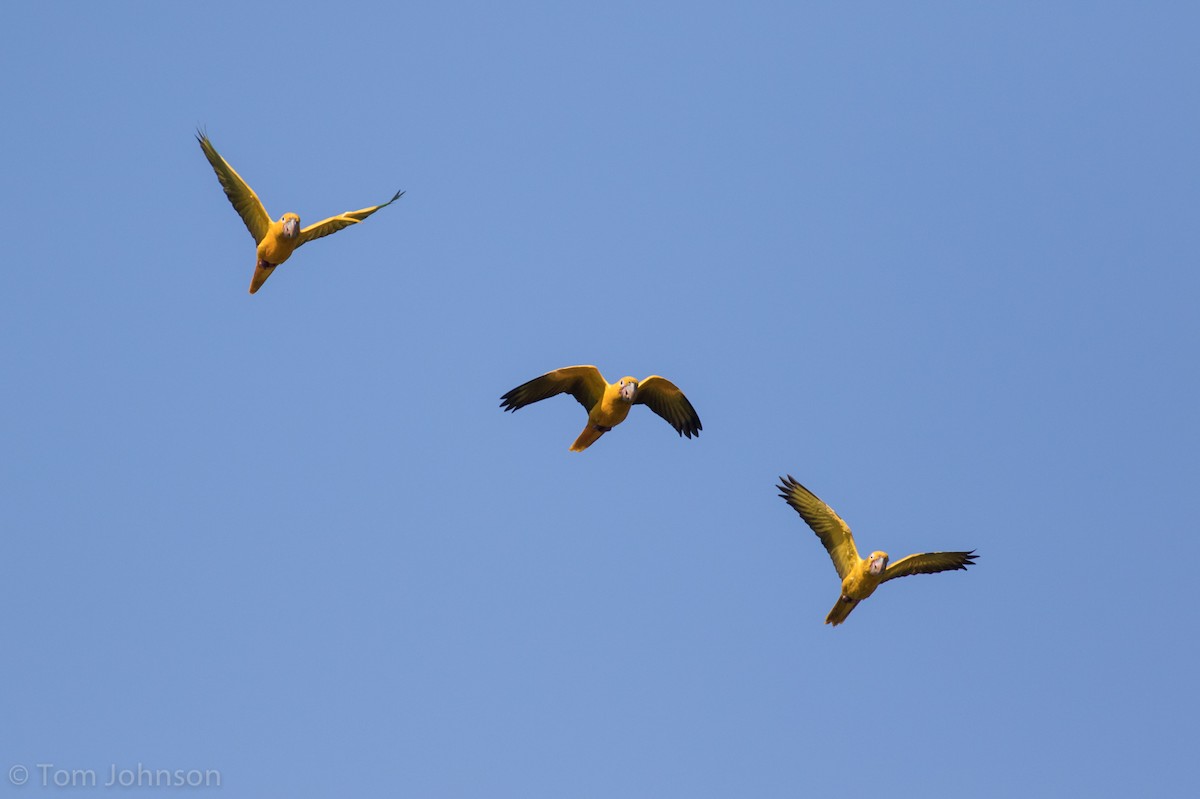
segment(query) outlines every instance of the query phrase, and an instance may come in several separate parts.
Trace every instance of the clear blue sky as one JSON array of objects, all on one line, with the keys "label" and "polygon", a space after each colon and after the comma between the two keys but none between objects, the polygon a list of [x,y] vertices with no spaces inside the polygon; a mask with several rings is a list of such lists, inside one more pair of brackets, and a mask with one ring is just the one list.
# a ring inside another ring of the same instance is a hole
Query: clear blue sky
[{"label": "clear blue sky", "polygon": [[[20,789],[0,773],[0,795],[49,796],[37,764],[108,774],[110,768],[217,769],[227,796],[567,797],[1080,796],[1184,795],[1198,744],[1196,569],[1200,131],[1200,13],[1191,4],[833,4],[441,4],[10,4],[0,34],[3,420],[0,424],[0,766],[33,771]],[[688,442],[643,408],[584,454],[568,453],[584,413],[565,396],[507,415],[497,407],[501,393],[553,367],[594,363],[608,376],[665,374],[688,393],[705,431]],[[866,550],[978,549],[975,569],[888,583],[836,630],[821,624],[839,589],[828,555],[773,487],[790,472],[841,512]],[[408,194],[361,225],[302,248],[254,297],[247,294],[255,248],[192,137],[199,124],[275,215],[294,210],[305,222]]]}]

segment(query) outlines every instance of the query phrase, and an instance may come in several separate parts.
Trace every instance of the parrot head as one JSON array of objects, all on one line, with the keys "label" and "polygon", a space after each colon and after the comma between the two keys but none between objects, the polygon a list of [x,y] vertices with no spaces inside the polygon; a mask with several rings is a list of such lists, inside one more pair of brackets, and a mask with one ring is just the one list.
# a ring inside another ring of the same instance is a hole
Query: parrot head
[{"label": "parrot head", "polygon": [[868,572],[874,576],[880,576],[884,571],[888,563],[889,557],[887,553],[880,551],[872,552],[868,560]]},{"label": "parrot head", "polygon": [[283,226],[283,236],[288,239],[292,239],[298,236],[300,229],[300,220],[297,214],[291,213],[287,213],[282,216],[280,220]]},{"label": "parrot head", "polygon": [[635,398],[638,387],[637,379],[627,376],[618,381],[618,390],[620,398],[626,402],[632,404]]}]

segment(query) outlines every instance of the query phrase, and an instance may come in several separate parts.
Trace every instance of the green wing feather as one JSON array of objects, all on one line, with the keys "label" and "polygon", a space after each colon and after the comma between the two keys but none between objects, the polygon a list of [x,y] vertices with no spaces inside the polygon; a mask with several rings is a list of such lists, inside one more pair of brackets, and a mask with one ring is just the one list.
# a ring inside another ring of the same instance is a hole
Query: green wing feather
[{"label": "green wing feather", "polygon": [[691,438],[699,435],[702,427],[698,414],[681,390],[670,381],[660,376],[653,375],[639,382],[633,404],[645,404],[655,413],[670,423],[680,436]]},{"label": "green wing feather", "polygon": [[396,201],[403,195],[404,191],[398,191],[388,202],[375,206],[356,211],[348,212],[332,217],[303,228],[300,233],[300,240],[297,247],[309,241],[329,235],[350,225],[360,223],[372,214]]},{"label": "green wing feather", "polygon": [[507,411],[514,411],[525,406],[562,393],[570,393],[588,412],[602,400],[607,383],[597,368],[591,365],[580,365],[557,369],[525,383],[513,389],[502,396],[501,407]]},{"label": "green wing feather", "polygon": [[232,167],[220,156],[204,132],[198,130],[196,135],[204,154],[215,172],[226,195],[252,235],[257,245],[266,237],[271,221],[263,205],[255,193]]},{"label": "green wing feather", "polygon": [[858,565],[861,559],[858,553],[850,528],[830,507],[788,474],[777,487],[781,492],[780,496],[794,509],[817,535],[828,552],[840,578],[844,580]]},{"label": "green wing feather", "polygon": [[880,582],[916,574],[928,574],[951,570],[964,570],[975,563],[976,556],[974,550],[967,552],[935,552],[910,555],[888,565]]}]

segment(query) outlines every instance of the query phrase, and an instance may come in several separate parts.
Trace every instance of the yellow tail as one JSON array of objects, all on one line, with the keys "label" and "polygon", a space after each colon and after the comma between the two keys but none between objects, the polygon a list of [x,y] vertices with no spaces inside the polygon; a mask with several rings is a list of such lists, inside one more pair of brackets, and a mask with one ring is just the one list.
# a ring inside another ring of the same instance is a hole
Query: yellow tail
[{"label": "yellow tail", "polygon": [[828,615],[825,621],[826,624],[830,624],[836,626],[844,622],[853,609],[857,606],[860,600],[853,600],[841,595],[838,601]]},{"label": "yellow tail", "polygon": [[257,263],[250,287],[249,291],[250,295],[256,293],[274,270],[276,266],[260,259]]},{"label": "yellow tail", "polygon": [[571,446],[569,451],[576,452],[583,451],[601,437],[609,428],[602,429],[589,423]]}]

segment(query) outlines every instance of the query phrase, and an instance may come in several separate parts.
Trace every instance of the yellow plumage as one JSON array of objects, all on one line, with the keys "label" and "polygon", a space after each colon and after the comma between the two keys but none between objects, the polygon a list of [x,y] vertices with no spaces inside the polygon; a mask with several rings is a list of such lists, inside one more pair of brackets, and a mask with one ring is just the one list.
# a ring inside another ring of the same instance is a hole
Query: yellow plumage
[{"label": "yellow plumage", "polygon": [[570,447],[568,451],[576,452],[580,452],[586,449],[603,435],[607,430],[601,429],[589,423],[580,434]]},{"label": "yellow plumage", "polygon": [[588,424],[572,445],[569,451],[583,451],[601,436],[625,420],[633,404],[644,404],[671,424],[682,437],[698,436],[702,428],[699,418],[690,402],[674,384],[662,377],[652,376],[640,382],[628,375],[612,385],[608,383],[594,365],[567,367],[550,372],[527,382],[503,395],[501,405],[504,410],[513,412],[532,403],[563,393],[570,393],[588,411]]},{"label": "yellow plumage", "polygon": [[860,558],[850,528],[832,509],[789,475],[777,487],[781,492],[780,496],[797,512],[817,535],[828,552],[842,583],[838,601],[827,616],[826,623],[836,626],[844,622],[856,605],[870,596],[880,584],[889,580],[913,574],[932,573],[949,570],[964,570],[975,562],[974,550],[967,552],[939,552],[910,555],[890,565],[888,553],[876,550],[867,558]]},{"label": "yellow plumage", "polygon": [[284,213],[277,222],[271,220],[259,198],[234,169],[219,155],[206,135],[198,130],[197,137],[204,154],[214,170],[225,193],[257,243],[257,259],[249,291],[253,295],[278,266],[287,260],[298,247],[310,241],[330,234],[350,225],[359,223],[377,211],[389,205],[404,194],[400,190],[389,201],[380,205],[338,215],[301,229],[299,216],[293,213]]}]

